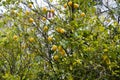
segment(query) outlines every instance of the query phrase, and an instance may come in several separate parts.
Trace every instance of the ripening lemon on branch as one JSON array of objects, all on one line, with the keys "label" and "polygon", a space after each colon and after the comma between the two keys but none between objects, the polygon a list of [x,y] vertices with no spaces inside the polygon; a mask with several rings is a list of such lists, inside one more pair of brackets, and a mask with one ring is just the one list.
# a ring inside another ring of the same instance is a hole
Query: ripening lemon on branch
[{"label": "ripening lemon on branch", "polygon": [[51,49],[52,51],[56,51],[57,50],[57,46],[55,45],[53,45]]},{"label": "ripening lemon on branch", "polygon": [[50,9],[50,12],[53,13],[56,11],[54,9]]},{"label": "ripening lemon on branch", "polygon": [[46,18],[44,17],[41,19],[44,21],[46,21]]},{"label": "ripening lemon on branch", "polygon": [[65,29],[61,28],[56,28],[56,31],[63,34],[64,32],[65,34]]},{"label": "ripening lemon on branch", "polygon": [[30,42],[34,42],[36,40],[32,37],[30,38],[29,39]]},{"label": "ripening lemon on branch", "polygon": [[33,6],[31,2],[28,6],[29,8],[33,8],[31,7]]},{"label": "ripening lemon on branch", "polygon": [[60,32],[60,28],[56,28],[56,31],[59,32]]},{"label": "ripening lemon on branch", "polygon": [[47,38],[49,42],[53,40],[54,39],[50,36]]},{"label": "ripening lemon on branch", "polygon": [[58,50],[63,57],[66,53],[64,49],[63,50],[62,46],[58,46]]},{"label": "ripening lemon on branch", "polygon": [[69,1],[68,4],[70,6],[72,6],[72,1]]},{"label": "ripening lemon on branch", "polygon": [[33,23],[34,21],[34,19],[33,18],[29,18],[29,23]]},{"label": "ripening lemon on branch", "polygon": [[11,10],[11,13],[12,15],[16,13],[15,10]]},{"label": "ripening lemon on branch", "polygon": [[84,17],[85,15],[84,11],[83,13],[80,14],[81,17]]},{"label": "ripening lemon on branch", "polygon": [[44,26],[43,30],[44,32],[48,31],[48,27],[46,26]]},{"label": "ripening lemon on branch", "polygon": [[58,50],[61,51],[63,50],[62,46],[58,46]]},{"label": "ripening lemon on branch", "polygon": [[67,8],[67,4],[64,4],[64,8]]},{"label": "ripening lemon on branch", "polygon": [[43,12],[47,12],[47,8],[45,7],[43,7],[42,10]]},{"label": "ripening lemon on branch", "polygon": [[25,13],[27,15],[29,15],[30,13],[27,9]]},{"label": "ripening lemon on branch", "polygon": [[53,58],[56,62],[59,58],[59,56],[58,55],[54,55]]},{"label": "ripening lemon on branch", "polygon": [[75,3],[74,6],[75,9],[80,7],[79,6],[79,5]]},{"label": "ripening lemon on branch", "polygon": [[66,32],[65,31],[62,27],[60,30],[60,34],[61,32],[62,34]]},{"label": "ripening lemon on branch", "polygon": [[16,36],[15,34],[13,37],[14,40],[17,40],[18,38],[17,34]]},{"label": "ripening lemon on branch", "polygon": [[60,54],[63,56],[65,56],[66,53],[64,49],[60,51]]}]

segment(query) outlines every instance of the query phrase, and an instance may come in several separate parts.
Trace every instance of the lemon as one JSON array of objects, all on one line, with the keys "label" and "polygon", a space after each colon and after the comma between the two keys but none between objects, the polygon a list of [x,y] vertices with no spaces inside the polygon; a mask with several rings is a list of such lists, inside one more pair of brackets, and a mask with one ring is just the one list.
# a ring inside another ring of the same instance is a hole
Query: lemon
[{"label": "lemon", "polygon": [[53,45],[51,49],[51,50],[56,51],[57,50],[57,46],[55,45]]}]

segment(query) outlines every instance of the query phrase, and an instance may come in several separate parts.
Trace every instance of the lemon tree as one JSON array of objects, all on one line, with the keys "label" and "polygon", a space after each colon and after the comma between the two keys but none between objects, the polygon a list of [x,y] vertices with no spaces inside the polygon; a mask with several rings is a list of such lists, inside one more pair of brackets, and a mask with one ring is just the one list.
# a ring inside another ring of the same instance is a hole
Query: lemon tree
[{"label": "lemon tree", "polygon": [[3,16],[0,20],[0,29],[1,27],[0,34],[0,79],[3,80],[91,80],[98,79],[96,80],[109,79],[116,80],[120,78],[120,66],[119,62],[120,58],[120,45],[119,47],[120,42],[119,38],[120,34],[120,30],[119,25],[116,21],[108,27],[104,26],[96,14],[95,2],[92,0],[63,0],[57,2],[57,6],[53,4],[53,0],[46,2],[48,6],[40,7],[40,3],[36,2],[32,2],[31,0],[17,0],[19,1],[11,0],[1,1],[2,5],[5,7],[6,11]]}]

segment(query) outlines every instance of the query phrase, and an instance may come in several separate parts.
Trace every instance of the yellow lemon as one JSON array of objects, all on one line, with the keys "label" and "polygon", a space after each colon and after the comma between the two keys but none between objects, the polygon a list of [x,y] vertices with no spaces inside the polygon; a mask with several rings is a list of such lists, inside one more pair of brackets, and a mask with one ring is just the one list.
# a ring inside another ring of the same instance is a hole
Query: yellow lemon
[{"label": "yellow lemon", "polygon": [[58,46],[58,50],[61,51],[63,50],[62,46]]},{"label": "yellow lemon", "polygon": [[11,13],[12,15],[16,13],[15,10],[11,10]]},{"label": "yellow lemon", "polygon": [[72,6],[72,1],[69,1],[68,4],[70,6]]},{"label": "yellow lemon", "polygon": [[75,3],[74,6],[74,8],[79,8],[79,5]]},{"label": "yellow lemon", "polygon": [[44,26],[43,30],[44,32],[48,31],[48,27],[46,26]]},{"label": "yellow lemon", "polygon": [[61,32],[62,34],[66,32],[65,31],[62,27],[60,30],[60,34]]},{"label": "yellow lemon", "polygon": [[57,50],[57,46],[55,45],[53,45],[51,49],[51,50],[56,51]]},{"label": "yellow lemon", "polygon": [[34,19],[33,18],[29,18],[29,23],[33,23],[34,21]]},{"label": "yellow lemon", "polygon": [[33,5],[31,3],[27,6],[30,8],[32,8]]},{"label": "yellow lemon", "polygon": [[13,37],[14,40],[17,40],[18,38],[17,34],[16,36],[15,34]]},{"label": "yellow lemon", "polygon": [[46,21],[46,18],[44,17],[41,19],[44,21]]},{"label": "yellow lemon", "polygon": [[50,35],[48,38],[48,41],[52,41],[53,39]]},{"label": "yellow lemon", "polygon": [[46,6],[45,8],[44,6],[42,9],[43,12],[46,12],[47,10]]},{"label": "yellow lemon", "polygon": [[65,56],[66,53],[65,50],[61,50],[63,51],[60,51],[60,54],[63,56]]},{"label": "yellow lemon", "polygon": [[81,13],[81,17],[84,17],[85,15],[85,13]]},{"label": "yellow lemon", "polygon": [[59,32],[60,32],[60,28],[56,28],[56,31]]},{"label": "yellow lemon", "polygon": [[53,59],[57,61],[59,58],[59,56],[58,55],[55,55],[54,54]]},{"label": "yellow lemon", "polygon": [[64,8],[67,8],[67,4],[64,4]]},{"label": "yellow lemon", "polygon": [[29,15],[30,13],[27,9],[25,13],[27,15]]},{"label": "yellow lemon", "polygon": [[53,13],[56,11],[53,9],[51,9],[50,12]]},{"label": "yellow lemon", "polygon": [[65,30],[62,28],[57,28],[56,31],[60,33],[65,33]]},{"label": "yellow lemon", "polygon": [[32,37],[30,38],[29,39],[30,42],[34,42],[36,40]]}]

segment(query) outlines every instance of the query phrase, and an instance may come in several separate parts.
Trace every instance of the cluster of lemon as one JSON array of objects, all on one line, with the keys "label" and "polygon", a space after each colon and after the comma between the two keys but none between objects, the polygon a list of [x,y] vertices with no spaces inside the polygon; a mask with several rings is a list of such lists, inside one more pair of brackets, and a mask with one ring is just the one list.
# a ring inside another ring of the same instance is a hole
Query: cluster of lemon
[{"label": "cluster of lemon", "polygon": [[67,6],[74,7],[75,9],[79,8],[79,5],[76,3],[74,3],[74,5],[72,1],[67,2],[69,3],[64,4],[64,8],[67,8]]},{"label": "cluster of lemon", "polygon": [[15,34],[13,37],[13,40],[17,40],[18,38],[17,34],[16,36]]},{"label": "cluster of lemon", "polygon": [[[64,34],[65,33],[65,29],[61,28],[57,28],[56,31],[61,34]],[[47,38],[49,42],[52,42],[53,40],[54,39],[50,36],[47,37],[49,38]],[[44,32],[48,31],[48,27],[46,25],[43,29],[43,31],[46,31]]]},{"label": "cluster of lemon", "polygon": [[[53,45],[51,49],[51,50],[55,52],[55,51],[59,51],[59,53],[63,56],[67,53],[65,51],[61,46]],[[61,34],[64,34],[65,33],[65,29],[58,27],[60,28],[56,28],[56,31]],[[47,42],[52,42],[53,41],[53,37],[52,36],[48,36],[47,40],[49,41]],[[54,54],[53,59],[57,61],[59,59],[59,55],[55,55]],[[47,27],[49,26],[44,26],[43,29],[44,32],[47,32],[49,28]]]},{"label": "cluster of lemon", "polygon": [[[57,28],[56,27],[56,31],[59,33],[64,34],[65,33],[65,29],[63,28],[59,28],[61,27]],[[49,28],[47,27],[49,26],[44,26],[43,29],[44,32],[47,32]],[[48,36],[48,40],[50,43],[53,39],[51,36]]]},{"label": "cluster of lemon", "polygon": [[[57,52],[61,54],[59,55],[65,56],[66,52],[65,51],[61,46],[53,45],[51,49],[53,51],[59,51]],[[53,59],[56,61],[61,57],[57,54],[53,56]]]},{"label": "cluster of lemon", "polygon": [[[20,36],[14,35],[13,38],[14,41],[17,41],[19,37]],[[31,36],[28,40],[30,41],[28,42],[35,42],[35,39],[32,37]]]},{"label": "cluster of lemon", "polygon": [[[51,50],[55,52],[55,51],[59,51],[59,53],[63,56],[67,53],[65,51],[61,46],[53,45],[51,49]],[[66,32],[65,31],[63,28],[57,28],[56,30],[57,32],[62,34]],[[53,58],[56,62],[58,60],[60,56],[56,54],[56,55],[53,56]],[[52,36],[48,36],[48,41],[51,42],[53,41],[53,37]],[[48,30],[48,27],[46,25],[43,30],[46,31]]]},{"label": "cluster of lemon", "polygon": [[[43,6],[42,11],[46,13],[46,12],[50,11],[48,12],[54,13],[55,11],[53,8],[49,10],[45,7],[44,8]],[[34,21],[34,19],[33,18],[29,18],[29,23],[33,23]],[[28,7],[31,8],[33,7],[33,4],[29,3],[31,4],[28,4]],[[42,20],[45,21],[47,20],[46,17],[42,17]],[[28,15],[31,13],[28,11],[26,11],[25,14]]]},{"label": "cluster of lemon", "polygon": [[[14,34],[13,39],[14,41],[18,41],[20,37],[21,36],[15,35]],[[29,36],[28,41],[31,43],[35,42],[35,38],[31,37],[30,38]],[[28,48],[27,47],[27,46],[24,42],[22,45],[21,43],[21,48],[24,49]]]},{"label": "cluster of lemon", "polygon": [[35,42],[35,39],[32,37],[30,37],[29,40],[31,42]]},{"label": "cluster of lemon", "polygon": [[[67,53],[65,51],[61,46],[53,45],[51,49],[51,50],[55,52],[56,51],[57,51],[63,56]],[[65,32],[66,31],[62,28],[58,28],[55,30],[59,33],[64,34]],[[53,58],[56,62],[58,60],[60,56],[56,54],[56,55],[53,56]],[[52,42],[53,41],[53,37],[52,36],[48,36],[47,40],[49,41],[47,42]],[[44,32],[48,31],[49,27],[48,29],[48,26],[44,26],[43,29]]]},{"label": "cluster of lemon", "polygon": [[43,7],[42,10],[44,12],[50,11],[48,12],[54,13],[55,11],[52,7],[49,11],[46,7]]},{"label": "cluster of lemon", "polygon": [[[42,10],[44,13],[48,12],[55,13],[55,11],[52,7],[49,11],[46,7],[43,7]],[[44,21],[46,21],[46,18],[44,17],[41,19]]]},{"label": "cluster of lemon", "polygon": [[[53,45],[51,49],[51,50],[55,52],[55,51],[59,51],[59,53],[63,56],[67,53],[65,51],[61,46]],[[63,28],[57,28],[56,31],[62,34],[66,32],[65,31]],[[49,41],[47,42],[52,42],[53,41],[53,37],[52,36],[48,36],[47,40]],[[53,58],[56,62],[59,58],[59,55],[54,55]],[[49,27],[48,29],[48,26],[44,26],[43,29],[44,32],[48,31]]]},{"label": "cluster of lemon", "polygon": [[[64,8],[67,8],[67,6],[72,7],[76,8],[75,9],[79,8],[79,4],[75,3],[74,2],[74,5],[72,1],[67,2],[69,3],[64,4]],[[85,15],[85,13],[83,12],[79,15],[82,17],[86,16]]]},{"label": "cluster of lemon", "polygon": [[20,14],[14,10],[11,10],[10,14],[13,15],[18,16]]},{"label": "cluster of lemon", "polygon": [[[67,53],[65,51],[61,46],[53,45],[51,49],[53,51],[57,51],[63,56]],[[57,28],[56,27],[56,31],[61,34],[64,34],[65,33],[65,29],[63,28],[59,28],[61,27]],[[43,7],[42,10],[44,12],[48,12],[48,11],[52,13],[55,13],[55,10],[53,9],[48,10],[46,7]],[[52,36],[48,36],[48,39],[47,37],[48,42],[52,42],[53,41],[53,37]],[[58,60],[60,56],[59,55],[55,55],[54,54],[53,59],[57,61]],[[44,32],[47,32],[49,28],[48,26],[44,26],[43,29]],[[28,42],[33,42],[36,40],[32,37],[31,36],[28,40],[30,41]],[[34,21],[34,19],[30,17],[28,21],[29,23],[33,23]],[[80,6],[78,4],[74,4],[74,8],[78,8]],[[15,35],[13,36],[14,40],[17,40],[18,36]],[[30,8],[34,7],[32,6],[34,5],[30,3],[28,6]],[[28,11],[25,12],[26,15],[30,15],[30,12]],[[44,21],[46,21],[46,18],[44,17],[41,19]],[[70,4],[72,7],[72,3],[70,2],[68,3],[70,7]]]},{"label": "cluster of lemon", "polygon": [[[55,11],[52,7],[49,11],[46,7],[43,7],[42,10],[44,13],[48,12],[55,13]],[[33,18],[29,18],[29,22],[32,23],[34,22],[34,19]],[[30,3],[28,6],[30,8],[34,7],[32,6],[34,5]],[[46,17],[42,17],[42,20],[45,21],[47,20]],[[28,11],[27,10],[25,14],[28,15],[31,13]]]},{"label": "cluster of lemon", "polygon": [[[34,21],[34,19],[30,17],[28,21],[29,23],[33,23]],[[26,9],[25,15],[27,15],[27,16],[31,14],[31,12],[27,10]],[[27,7],[32,8],[33,6],[33,4],[31,3],[27,5],[29,6]]]}]

